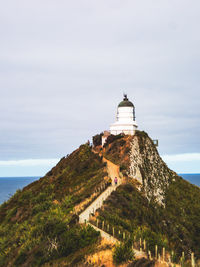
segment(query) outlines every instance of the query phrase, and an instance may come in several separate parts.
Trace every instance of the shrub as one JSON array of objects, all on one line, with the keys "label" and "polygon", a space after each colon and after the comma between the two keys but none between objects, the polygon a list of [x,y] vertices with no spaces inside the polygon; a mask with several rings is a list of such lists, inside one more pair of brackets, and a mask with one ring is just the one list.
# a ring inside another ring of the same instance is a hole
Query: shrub
[{"label": "shrub", "polygon": [[123,243],[117,244],[115,247],[113,254],[113,261],[117,264],[118,264],[129,261],[134,259],[134,253],[132,247],[131,240],[129,239]]},{"label": "shrub", "polygon": [[18,266],[22,264],[26,261],[27,258],[27,254],[24,252],[20,252],[20,253],[17,257],[15,261],[15,265]]},{"label": "shrub", "polygon": [[46,201],[40,204],[36,204],[33,208],[32,211],[32,215],[34,215],[40,212],[45,212],[43,211],[49,210],[52,204],[50,201]]},{"label": "shrub", "polygon": [[123,164],[121,164],[120,167],[120,172],[123,172],[121,171],[126,170],[126,166]]},{"label": "shrub", "polygon": [[93,137],[93,143],[94,147],[102,145],[102,139],[103,133],[99,134],[98,134],[94,136]]},{"label": "shrub", "polygon": [[104,145],[105,148],[107,146],[116,140],[120,139],[124,137],[124,134],[114,135],[110,134],[112,135],[108,136],[108,137],[105,144]]},{"label": "shrub", "polygon": [[81,248],[83,248],[91,244],[93,244],[96,242],[99,235],[99,232],[96,232],[92,227],[88,226],[81,229],[79,226],[77,226],[75,227],[70,229],[64,233],[63,234],[60,241],[60,255],[65,256],[67,256],[75,251],[76,251]]}]

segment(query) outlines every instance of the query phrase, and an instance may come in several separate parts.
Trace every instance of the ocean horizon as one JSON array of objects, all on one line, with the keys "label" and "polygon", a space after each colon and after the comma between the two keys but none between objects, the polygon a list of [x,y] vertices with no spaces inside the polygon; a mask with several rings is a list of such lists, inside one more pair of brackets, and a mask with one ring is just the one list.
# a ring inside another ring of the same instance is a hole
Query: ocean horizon
[{"label": "ocean horizon", "polygon": [[[18,189],[22,189],[29,184],[41,178],[41,176],[33,176],[29,177],[0,177],[0,204],[1,204],[9,199]],[[189,182],[195,185],[200,187],[200,173],[179,173],[178,175],[182,177]]]},{"label": "ocean horizon", "polygon": [[32,176],[30,177],[0,177],[0,204],[1,204],[9,199],[18,189],[22,189],[29,184],[39,179],[41,177],[39,176]]}]

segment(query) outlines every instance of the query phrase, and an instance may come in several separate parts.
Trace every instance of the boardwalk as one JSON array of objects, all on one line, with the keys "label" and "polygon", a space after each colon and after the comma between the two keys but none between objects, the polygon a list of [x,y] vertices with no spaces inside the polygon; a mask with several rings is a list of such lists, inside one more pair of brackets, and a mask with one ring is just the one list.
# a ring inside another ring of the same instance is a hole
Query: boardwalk
[{"label": "boardwalk", "polygon": [[[112,185],[107,188],[101,195],[90,204],[90,206],[85,209],[79,216],[79,222],[82,223],[86,223],[95,229],[95,230],[100,232],[101,237],[115,244],[121,241],[118,240],[118,239],[99,228],[90,223],[89,222],[90,214],[94,214],[97,209],[102,207],[103,203],[118,186],[122,183],[122,179],[120,177],[121,174],[119,170],[119,166],[116,165],[110,161],[104,158],[103,157],[103,161],[107,163],[107,169],[108,175],[112,180]],[[156,265],[154,265],[158,267],[171,266],[181,267],[180,266],[179,264],[173,264],[169,262],[163,261],[156,261]],[[133,250],[135,254],[136,259],[142,258],[143,257],[147,258],[147,254],[143,251],[140,251],[133,248]],[[117,185],[114,184],[114,178],[117,177],[118,181]]]},{"label": "boardwalk", "polygon": [[[90,217],[90,214],[94,214],[97,209],[102,207],[103,203],[117,187],[118,186],[121,184],[121,180],[119,174],[119,167],[108,160],[104,158],[103,157],[103,161],[106,162],[107,162],[107,169],[108,175],[112,180],[112,185],[108,187],[105,191],[94,200],[79,216],[79,222],[81,223],[88,222]],[[118,180],[118,184],[116,186],[114,183],[114,179],[116,176]]]},{"label": "boardwalk", "polygon": [[[88,222],[90,217],[90,214],[95,213],[95,211],[103,205],[104,200],[106,200],[109,195],[122,183],[122,179],[120,178],[120,174],[119,167],[110,161],[104,158],[103,157],[103,161],[107,163],[107,169],[108,175],[112,180],[112,185],[107,188],[101,195],[90,204],[90,206],[85,209],[79,216],[79,222],[82,223],[86,223],[95,229],[95,230],[100,232],[102,238],[104,238],[109,241],[115,244],[119,242],[115,237],[107,233],[101,229]],[[145,252],[134,249],[133,250],[135,254],[136,258],[146,257],[146,253]],[[118,181],[117,185],[114,184],[114,178],[117,177]]]}]

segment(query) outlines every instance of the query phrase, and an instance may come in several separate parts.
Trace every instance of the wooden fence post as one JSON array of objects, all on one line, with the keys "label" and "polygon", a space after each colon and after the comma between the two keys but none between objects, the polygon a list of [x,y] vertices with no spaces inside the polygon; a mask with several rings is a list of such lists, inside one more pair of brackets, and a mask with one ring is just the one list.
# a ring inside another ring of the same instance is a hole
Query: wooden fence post
[{"label": "wooden fence post", "polygon": [[169,254],[169,263],[171,263],[171,256]]},{"label": "wooden fence post", "polygon": [[191,253],[191,266],[194,267],[195,267],[194,253]]},{"label": "wooden fence post", "polygon": [[125,240],[125,232],[123,232],[123,240]]},{"label": "wooden fence post", "polygon": [[146,250],[146,241],[145,240],[143,241],[144,251]]},{"label": "wooden fence post", "polygon": [[173,264],[174,258],[174,251],[172,250],[171,254],[172,260],[171,258]]},{"label": "wooden fence post", "polygon": [[165,261],[165,247],[163,247],[163,261]]},{"label": "wooden fence post", "polygon": [[182,253],[181,261],[183,264],[185,260],[185,256],[183,251]]},{"label": "wooden fence post", "polygon": [[114,226],[113,229],[113,238],[114,236],[114,232],[115,234],[114,230]]},{"label": "wooden fence post", "polygon": [[149,249],[148,253],[150,261],[151,259],[151,251]]},{"label": "wooden fence post", "polygon": [[159,258],[158,257],[158,247],[159,246],[155,245],[155,259]]}]

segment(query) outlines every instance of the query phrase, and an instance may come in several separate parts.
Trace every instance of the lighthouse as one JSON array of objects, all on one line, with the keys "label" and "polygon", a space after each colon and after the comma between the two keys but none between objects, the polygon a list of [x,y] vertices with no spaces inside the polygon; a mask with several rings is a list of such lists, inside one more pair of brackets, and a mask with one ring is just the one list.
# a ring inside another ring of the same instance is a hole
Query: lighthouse
[{"label": "lighthouse", "polygon": [[124,94],[124,96],[123,101],[120,102],[118,106],[117,111],[116,119],[115,123],[111,124],[110,129],[110,134],[115,135],[119,135],[117,134],[123,133],[127,135],[134,135],[135,131],[136,130],[138,126],[135,119],[135,108],[132,102],[130,101],[129,100],[126,94]]}]

